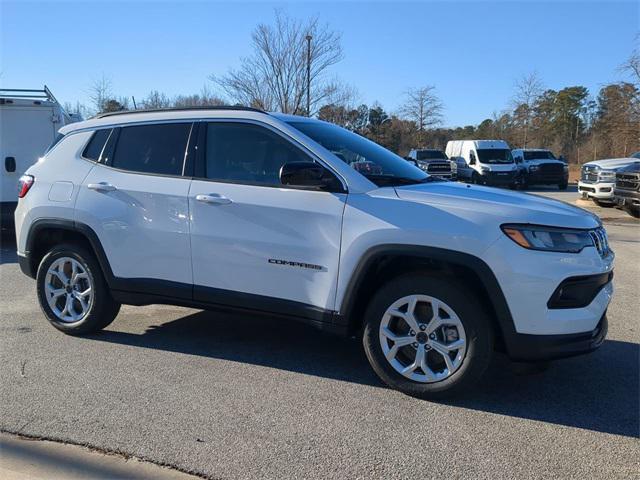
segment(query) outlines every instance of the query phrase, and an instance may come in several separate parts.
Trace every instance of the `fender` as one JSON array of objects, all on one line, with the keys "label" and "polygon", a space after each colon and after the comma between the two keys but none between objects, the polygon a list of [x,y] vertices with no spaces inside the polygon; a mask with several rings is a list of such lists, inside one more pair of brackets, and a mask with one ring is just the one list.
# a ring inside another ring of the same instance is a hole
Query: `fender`
[{"label": "fender", "polygon": [[353,273],[347,285],[339,311],[342,318],[346,318],[348,322],[353,322],[352,314],[357,299],[356,295],[365,280],[368,273],[383,256],[404,256],[417,257],[427,260],[435,260],[463,267],[472,270],[481,281],[488,294],[488,298],[484,299],[493,307],[500,332],[505,339],[517,335],[511,313],[501,288],[491,268],[481,259],[473,255],[457,251],[433,247],[399,244],[383,244],[371,248],[364,253]]},{"label": "fender", "polygon": [[[70,220],[50,218],[42,218],[33,222],[30,227],[27,235],[26,248],[25,254],[28,258],[34,249],[33,247],[40,231],[50,228],[60,229],[80,233],[87,239],[93,250],[97,258],[106,280],[110,287],[113,285],[115,278],[101,243],[96,233],[87,225]],[[32,264],[30,276],[35,277],[35,271],[38,267]]]}]

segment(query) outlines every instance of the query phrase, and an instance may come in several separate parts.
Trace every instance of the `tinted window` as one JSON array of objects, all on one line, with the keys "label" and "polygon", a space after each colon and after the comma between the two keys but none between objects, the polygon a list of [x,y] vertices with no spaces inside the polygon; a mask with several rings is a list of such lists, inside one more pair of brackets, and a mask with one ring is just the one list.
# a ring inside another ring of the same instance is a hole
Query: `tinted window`
[{"label": "tinted window", "polygon": [[191,127],[191,123],[178,123],[174,124],[161,124],[124,127],[120,129],[116,149],[111,163],[113,167],[138,172],[171,175],[181,175],[182,171],[186,148]]},{"label": "tinted window", "polygon": [[332,124],[318,121],[308,121],[302,122],[295,121],[288,123],[328,150],[341,160],[349,165],[374,183],[379,186],[418,183],[425,181],[429,176],[417,167],[397,155],[375,143],[359,135]]},{"label": "tinted window", "polygon": [[480,163],[490,164],[513,163],[513,160],[511,152],[509,149],[477,149],[478,156]]},{"label": "tinted window", "polygon": [[111,132],[111,129],[103,129],[95,132],[92,137],[85,149],[83,153],[83,157],[94,161],[98,161],[100,159],[100,155],[107,140]]},{"label": "tinted window", "polygon": [[421,150],[417,151],[417,160],[440,159],[445,159],[447,158],[443,152],[436,150]]},{"label": "tinted window", "polygon": [[548,151],[524,151],[524,158],[525,160],[548,159],[555,159],[555,157],[552,152]]},{"label": "tinted window", "polygon": [[280,185],[279,173],[283,163],[313,161],[299,149],[283,138],[265,128],[254,125],[237,123],[209,123],[207,129],[206,152],[206,169],[205,174],[207,178],[212,179],[240,182],[253,184]]}]

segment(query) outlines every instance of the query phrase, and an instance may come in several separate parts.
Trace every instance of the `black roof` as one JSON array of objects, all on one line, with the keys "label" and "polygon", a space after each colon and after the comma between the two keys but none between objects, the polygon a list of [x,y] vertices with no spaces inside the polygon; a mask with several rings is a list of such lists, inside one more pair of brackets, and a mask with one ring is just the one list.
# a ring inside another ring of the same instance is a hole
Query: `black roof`
[{"label": "black roof", "polygon": [[181,107],[177,107],[153,109],[122,110],[113,112],[107,112],[98,114],[93,118],[102,118],[111,116],[124,114],[145,113],[180,111],[205,110],[224,110],[249,111],[261,113],[266,113],[265,111],[256,108],[241,106],[231,106],[226,105],[222,106],[201,106]]}]

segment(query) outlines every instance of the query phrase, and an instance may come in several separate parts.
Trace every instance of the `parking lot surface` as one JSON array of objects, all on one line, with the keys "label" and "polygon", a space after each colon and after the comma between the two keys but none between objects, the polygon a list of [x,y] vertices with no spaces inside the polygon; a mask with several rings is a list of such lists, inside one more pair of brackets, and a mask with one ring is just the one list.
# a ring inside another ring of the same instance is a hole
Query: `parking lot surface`
[{"label": "parking lot surface", "polygon": [[[606,224],[616,256],[616,294],[609,310],[609,334],[606,343],[594,354],[556,362],[544,374],[517,375],[510,363],[498,355],[477,391],[454,401],[435,403],[411,398],[384,387],[370,369],[358,340],[326,336],[302,324],[162,306],[124,307],[115,322],[103,332],[84,338],[67,337],[47,324],[36,303],[35,282],[19,273],[13,240],[3,237],[0,277],[0,427],[2,431],[69,442],[133,456],[215,478],[398,478],[443,476],[447,478],[629,478],[640,473],[639,419],[640,299],[640,226],[612,209]],[[537,193],[575,198],[575,193],[542,192]]]}]

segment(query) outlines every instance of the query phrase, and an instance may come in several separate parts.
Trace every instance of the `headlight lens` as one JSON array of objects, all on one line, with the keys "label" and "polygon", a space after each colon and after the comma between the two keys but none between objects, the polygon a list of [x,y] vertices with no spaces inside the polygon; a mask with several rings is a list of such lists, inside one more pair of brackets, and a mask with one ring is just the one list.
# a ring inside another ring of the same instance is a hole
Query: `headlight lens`
[{"label": "headlight lens", "polygon": [[488,167],[482,166],[481,169],[482,172],[490,172],[490,168]]},{"label": "headlight lens", "polygon": [[613,171],[601,171],[599,174],[600,179],[605,180],[614,180],[615,178],[615,172]]},{"label": "headlight lens", "polygon": [[531,165],[529,168],[530,171],[537,171],[539,168],[539,166],[537,165]]},{"label": "headlight lens", "polygon": [[577,230],[552,227],[525,225],[515,225],[504,225],[501,227],[504,233],[512,240],[519,245],[528,249],[558,252],[579,253],[584,247],[593,246],[594,244],[591,236],[587,230]]},{"label": "headlight lens", "polygon": [[451,170],[453,173],[457,172],[457,163],[455,161],[450,161],[451,169]]},{"label": "headlight lens", "polygon": [[568,165],[564,164],[566,165],[563,165],[563,168],[564,172],[568,172],[569,168]]}]

